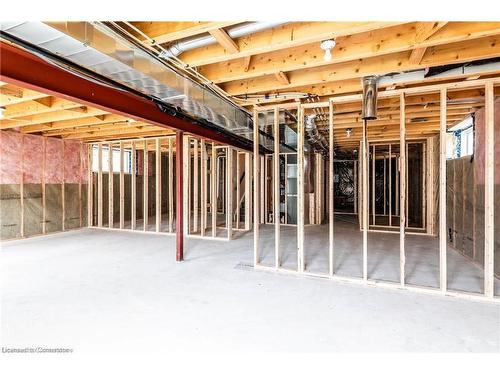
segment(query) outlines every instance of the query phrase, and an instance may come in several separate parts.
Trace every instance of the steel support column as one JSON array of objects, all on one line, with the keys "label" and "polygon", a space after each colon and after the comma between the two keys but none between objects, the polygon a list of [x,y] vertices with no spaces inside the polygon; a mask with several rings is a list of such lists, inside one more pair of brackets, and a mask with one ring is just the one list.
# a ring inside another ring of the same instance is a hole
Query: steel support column
[{"label": "steel support column", "polygon": [[183,198],[184,200],[183,191],[183,131],[177,131],[176,136],[176,153],[175,157],[176,175],[176,241],[176,261],[183,261],[184,255],[183,249],[184,241],[184,235],[183,228],[184,230],[183,215]]}]

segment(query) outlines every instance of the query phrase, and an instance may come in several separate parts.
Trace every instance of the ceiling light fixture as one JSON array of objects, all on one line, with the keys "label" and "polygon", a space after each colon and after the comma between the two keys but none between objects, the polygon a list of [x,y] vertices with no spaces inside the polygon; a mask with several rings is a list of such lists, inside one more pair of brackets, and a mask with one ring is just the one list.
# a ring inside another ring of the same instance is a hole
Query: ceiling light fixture
[{"label": "ceiling light fixture", "polygon": [[322,41],[320,45],[321,49],[325,51],[324,58],[325,61],[331,61],[332,58],[331,49],[335,48],[336,42],[334,39],[329,39],[327,40]]},{"label": "ceiling light fixture", "polygon": [[3,119],[4,117],[4,113],[6,109],[5,107],[0,107],[0,119]]}]

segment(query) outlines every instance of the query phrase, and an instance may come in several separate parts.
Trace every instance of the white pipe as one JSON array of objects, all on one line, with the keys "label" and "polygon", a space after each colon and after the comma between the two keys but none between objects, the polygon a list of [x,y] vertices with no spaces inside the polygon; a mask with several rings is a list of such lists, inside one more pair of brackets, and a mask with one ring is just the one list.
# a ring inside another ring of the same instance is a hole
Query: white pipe
[{"label": "white pipe", "polygon": [[[175,43],[170,46],[163,52],[159,56],[167,58],[174,56],[177,56],[184,52],[216,43],[216,39],[211,35],[208,35],[199,37],[188,38]],[[253,22],[233,27],[227,30],[228,35],[232,38],[237,38],[261,31],[279,26],[287,22]]]}]

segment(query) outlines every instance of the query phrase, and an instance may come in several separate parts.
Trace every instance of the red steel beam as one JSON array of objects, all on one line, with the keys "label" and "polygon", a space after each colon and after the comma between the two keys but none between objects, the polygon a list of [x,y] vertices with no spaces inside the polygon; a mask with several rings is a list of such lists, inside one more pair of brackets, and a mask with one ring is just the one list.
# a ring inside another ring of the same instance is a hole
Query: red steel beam
[{"label": "red steel beam", "polygon": [[126,92],[91,81],[60,68],[25,50],[0,40],[0,80],[4,82],[9,83],[62,98],[113,113],[118,114],[165,128],[181,130],[206,139],[233,146],[250,150],[247,146],[226,135],[160,111],[153,102],[133,93]]},{"label": "red steel beam", "polygon": [[176,162],[175,160],[176,168],[176,237],[176,261],[183,261],[184,255],[183,250],[184,240],[183,225],[184,227],[183,218],[183,151],[183,131],[177,131],[176,136]]}]

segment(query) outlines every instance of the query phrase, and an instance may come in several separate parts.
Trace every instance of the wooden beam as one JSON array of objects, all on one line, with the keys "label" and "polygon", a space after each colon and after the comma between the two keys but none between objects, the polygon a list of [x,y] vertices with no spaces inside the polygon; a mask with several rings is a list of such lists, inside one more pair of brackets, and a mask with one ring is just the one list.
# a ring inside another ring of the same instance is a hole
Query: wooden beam
[{"label": "wooden beam", "polygon": [[[484,22],[472,22],[464,23],[457,22],[449,24],[437,35],[424,41],[415,42],[415,22],[354,35],[337,38],[335,47],[333,51],[332,60],[326,61],[322,58],[324,53],[320,47],[320,43],[316,42],[291,48],[259,54],[252,57],[252,70],[247,69],[247,62],[244,58],[231,60],[207,65],[200,67],[200,73],[215,83],[254,78],[272,74],[282,71],[286,72],[324,66],[366,58],[408,51],[418,46],[427,47],[453,43],[496,35],[500,33],[500,23]],[[395,37],[387,37],[391,34]]]},{"label": "wooden beam", "polygon": [[350,35],[378,29],[398,24],[394,22],[294,22],[256,33],[234,40],[239,49],[239,53],[231,53],[218,44],[195,49],[183,53],[181,56],[182,61],[191,66],[198,66],[249,56],[280,49],[283,49],[346,35]]},{"label": "wooden beam", "polygon": [[285,85],[289,85],[290,83],[290,82],[287,76],[284,72],[280,71],[276,73],[274,73],[276,79],[280,84]]},{"label": "wooden beam", "polygon": [[250,55],[248,56],[243,57],[243,70],[244,72],[248,72],[249,70],[252,56]]},{"label": "wooden beam", "polygon": [[[445,26],[448,22],[418,22],[416,28],[415,41],[417,45],[427,40]],[[419,47],[412,50],[410,55],[409,62],[416,64],[420,64],[427,49],[427,45],[422,47]]]},{"label": "wooden beam", "polygon": [[36,114],[30,116],[18,117],[14,120],[0,120],[0,129],[8,129],[21,126],[25,126],[39,124],[49,123],[54,121],[71,120],[88,117],[95,117],[95,116],[107,114],[107,112],[99,109],[90,108],[86,108],[85,112],[77,112],[69,110],[59,110],[52,112]]},{"label": "wooden beam", "polygon": [[232,54],[239,52],[239,48],[238,46],[234,41],[227,33],[224,29],[220,28],[219,29],[215,29],[208,31],[226,51]]},{"label": "wooden beam", "polygon": [[119,159],[120,166],[119,185],[119,205],[120,203],[119,210],[120,214],[119,215],[120,219],[119,228],[124,229],[125,204],[125,196],[124,163],[124,146],[123,142],[119,142],[119,150],[120,154]]},{"label": "wooden beam", "polygon": [[163,44],[177,40],[182,39],[201,34],[214,30],[231,26],[242,22],[240,21],[214,22],[202,22],[198,21],[190,22],[132,22],[133,25],[154,40],[153,45],[159,44]]},{"label": "wooden beam", "polygon": [[275,92],[280,89],[287,89],[305,86],[360,78],[368,74],[385,74],[389,72],[400,72],[414,69],[452,64],[496,57],[500,56],[499,35],[474,40],[438,46],[430,47],[428,52],[420,64],[416,64],[409,61],[409,53],[406,51],[374,57],[369,57],[351,62],[345,62],[331,65],[288,72],[288,79],[290,83],[286,85],[277,82],[274,76],[265,76],[257,78],[227,82],[221,86],[229,95],[238,95],[265,92]]}]

